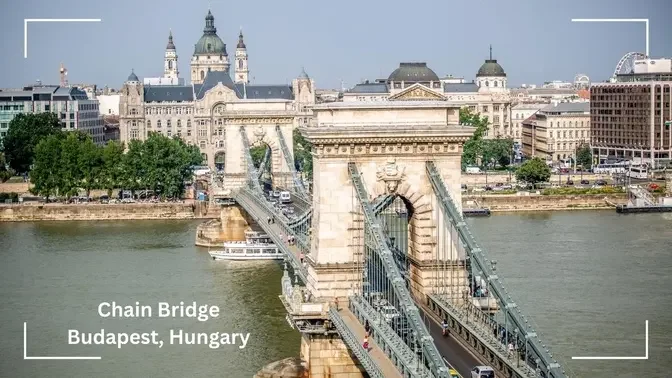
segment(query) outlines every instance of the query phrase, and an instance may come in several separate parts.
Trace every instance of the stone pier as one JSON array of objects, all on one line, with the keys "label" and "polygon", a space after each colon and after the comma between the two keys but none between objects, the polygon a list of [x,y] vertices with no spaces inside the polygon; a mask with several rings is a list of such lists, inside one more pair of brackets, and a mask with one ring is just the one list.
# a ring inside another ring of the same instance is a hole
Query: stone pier
[{"label": "stone pier", "polygon": [[313,378],[359,378],[364,376],[364,370],[337,334],[307,334],[303,333],[301,341],[301,360],[307,361],[308,369],[308,377]]},{"label": "stone pier", "polygon": [[250,228],[254,228],[258,227],[246,211],[238,206],[226,206],[221,208],[219,219],[213,219],[198,226],[196,240],[196,245],[207,247],[219,245],[224,242],[229,241],[245,241],[245,231]]}]

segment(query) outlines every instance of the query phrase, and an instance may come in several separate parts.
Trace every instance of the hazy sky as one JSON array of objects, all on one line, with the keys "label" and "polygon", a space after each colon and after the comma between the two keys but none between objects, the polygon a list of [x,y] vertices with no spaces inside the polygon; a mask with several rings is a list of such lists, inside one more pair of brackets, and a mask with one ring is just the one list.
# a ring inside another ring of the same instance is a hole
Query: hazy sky
[{"label": "hazy sky", "polygon": [[[587,73],[595,82],[607,79],[622,55],[629,51],[645,51],[645,24],[579,24],[569,22],[573,18],[650,18],[650,53],[652,57],[672,57],[672,0],[572,0],[556,1],[534,0],[407,0],[267,1],[249,0],[242,1],[218,0],[211,3],[218,34],[226,43],[229,56],[233,58],[239,27],[243,27],[253,82],[261,84],[286,84],[304,68],[320,88],[339,88],[343,79],[347,88],[364,79],[386,78],[402,61],[425,61],[440,76],[448,74],[459,75],[471,80],[488,54],[488,45],[492,44],[495,57],[505,69],[512,85],[558,80],[571,81],[577,73]],[[21,87],[40,79],[44,83],[59,83],[58,67],[62,61],[68,69],[70,83],[94,83],[100,86],[120,87],[133,68],[140,78],[162,76],[164,51],[169,29],[173,31],[182,77],[188,78],[189,62],[195,44],[202,34],[209,1],[131,0],[104,1],[100,0],[3,0],[0,16],[1,43],[0,66],[0,87]],[[102,18],[102,23],[53,23],[29,24],[28,59],[23,58],[23,18]]]}]

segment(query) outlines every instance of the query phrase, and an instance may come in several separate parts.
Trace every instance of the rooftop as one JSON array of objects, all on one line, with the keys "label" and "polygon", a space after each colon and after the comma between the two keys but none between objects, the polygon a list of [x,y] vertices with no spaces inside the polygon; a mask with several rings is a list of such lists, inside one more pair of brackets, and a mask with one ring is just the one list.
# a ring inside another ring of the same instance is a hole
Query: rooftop
[{"label": "rooftop", "polygon": [[565,103],[559,103],[555,105],[549,105],[541,109],[541,112],[546,113],[584,113],[588,114],[590,111],[590,103],[586,102],[569,102]]}]

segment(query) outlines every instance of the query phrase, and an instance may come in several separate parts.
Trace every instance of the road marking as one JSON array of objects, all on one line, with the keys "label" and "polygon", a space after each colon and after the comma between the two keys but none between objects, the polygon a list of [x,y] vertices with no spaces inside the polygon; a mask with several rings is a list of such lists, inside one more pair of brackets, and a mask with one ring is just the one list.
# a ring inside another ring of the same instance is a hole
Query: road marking
[{"label": "road marking", "polygon": [[621,357],[572,357],[573,360],[649,360],[649,322],[647,319],[645,322],[645,356]]},{"label": "road marking", "polygon": [[23,331],[24,336],[23,339],[23,356],[24,360],[99,360],[103,359],[99,356],[81,357],[77,356],[71,357],[64,357],[34,356],[27,356],[27,324],[28,323],[24,322]]},{"label": "road marking", "polygon": [[101,19],[24,19],[24,58],[27,58],[28,40],[28,23],[31,22],[101,22]]},{"label": "road marking", "polygon": [[641,22],[645,23],[646,29],[646,57],[649,58],[649,19],[614,19],[607,18],[603,19],[572,19],[571,22]]}]

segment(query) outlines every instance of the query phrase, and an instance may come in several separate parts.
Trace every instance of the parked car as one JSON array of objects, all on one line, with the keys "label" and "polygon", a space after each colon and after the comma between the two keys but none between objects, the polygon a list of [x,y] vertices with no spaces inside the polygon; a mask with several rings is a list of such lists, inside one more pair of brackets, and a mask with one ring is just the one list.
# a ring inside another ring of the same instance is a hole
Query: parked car
[{"label": "parked car", "polygon": [[570,186],[574,185],[574,184],[573,180],[567,180],[566,183],[566,185]]},{"label": "parked car", "polygon": [[382,307],[380,311],[383,316],[387,322],[390,322],[395,318],[400,316],[400,314],[395,307],[390,305],[387,305]]},{"label": "parked car", "polygon": [[584,179],[579,182],[583,185],[589,185],[590,183],[590,181],[585,179]]}]

